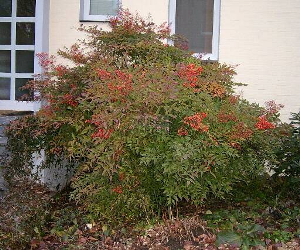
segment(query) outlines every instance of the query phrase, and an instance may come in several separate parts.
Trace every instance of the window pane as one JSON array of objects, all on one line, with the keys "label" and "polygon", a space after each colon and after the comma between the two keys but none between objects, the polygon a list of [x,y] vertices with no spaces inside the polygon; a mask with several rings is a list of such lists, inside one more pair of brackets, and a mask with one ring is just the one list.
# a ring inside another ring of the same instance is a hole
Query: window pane
[{"label": "window pane", "polygon": [[19,73],[34,73],[34,51],[16,51],[16,72]]},{"label": "window pane", "polygon": [[10,78],[0,78],[0,100],[10,100]]},{"label": "window pane", "polygon": [[212,53],[212,46],[213,24],[213,20],[214,0],[176,0],[176,20],[175,25],[176,29],[175,33],[183,36],[188,39],[189,49],[194,52],[199,53]]},{"label": "window pane", "polygon": [[6,23],[2,22],[1,24],[0,22],[0,45],[10,45],[11,43],[11,23]]},{"label": "window pane", "polygon": [[16,44],[19,45],[34,45],[35,37],[35,23],[25,23],[21,22],[23,23],[17,23],[17,27]]},{"label": "window pane", "polygon": [[36,1],[34,0],[17,0],[17,16],[20,17],[34,17],[35,15],[35,9]]},{"label": "window pane", "polygon": [[93,15],[116,15],[118,11],[118,0],[91,0],[90,3],[90,14]]},{"label": "window pane", "polygon": [[[15,82],[15,99],[18,100],[23,100],[23,101],[27,100],[32,100],[32,96],[29,96],[30,93],[29,90],[25,89],[27,90],[19,89],[24,86],[28,83],[28,81],[32,80],[32,78],[17,78]],[[25,95],[27,96],[24,96]]]},{"label": "window pane", "polygon": [[10,73],[11,71],[11,51],[7,50],[0,50],[0,72],[5,73]]},{"label": "window pane", "polygon": [[12,1],[10,0],[1,0],[0,3],[1,1],[0,8],[0,17],[11,17],[12,13]]}]

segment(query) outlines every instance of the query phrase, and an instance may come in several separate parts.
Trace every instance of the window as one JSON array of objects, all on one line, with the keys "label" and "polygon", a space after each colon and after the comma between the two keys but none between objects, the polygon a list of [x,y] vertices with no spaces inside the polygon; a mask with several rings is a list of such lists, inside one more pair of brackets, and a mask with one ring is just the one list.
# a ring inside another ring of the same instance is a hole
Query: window
[{"label": "window", "polygon": [[36,110],[40,107],[38,103],[30,101],[23,101],[22,96],[29,92],[21,88],[34,78],[34,75],[41,72],[35,53],[48,51],[48,31],[47,20],[50,2],[47,0],[0,0],[0,109],[5,110]]},{"label": "window", "polygon": [[178,34],[188,39],[188,48],[196,54],[194,55],[202,55],[202,58],[206,60],[218,60],[219,31],[220,13],[220,0],[170,0],[169,13],[169,21],[171,25],[171,30],[173,34]]},{"label": "window", "polygon": [[108,21],[109,17],[117,15],[118,10],[119,8],[120,0],[81,0],[80,20],[83,21]]},{"label": "window", "polygon": [[3,0],[0,5],[0,60],[0,88],[1,92],[0,99],[2,102],[3,100],[12,101],[19,100],[24,92],[20,88],[25,85],[28,81],[32,79],[34,72],[34,62],[35,40],[35,12],[36,0]]}]

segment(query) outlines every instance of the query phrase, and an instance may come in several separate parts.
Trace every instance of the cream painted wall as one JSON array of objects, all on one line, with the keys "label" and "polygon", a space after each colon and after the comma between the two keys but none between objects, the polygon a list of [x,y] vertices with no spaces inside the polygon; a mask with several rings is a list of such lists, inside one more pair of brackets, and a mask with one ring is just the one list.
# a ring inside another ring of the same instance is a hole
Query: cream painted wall
[{"label": "cream painted wall", "polygon": [[220,55],[219,57],[220,61],[235,65],[238,63],[236,80],[248,84],[248,86],[242,88],[243,96],[253,102],[258,102],[262,104],[269,100],[273,100],[286,106],[282,111],[282,119],[287,121],[290,116],[290,112],[298,112],[300,109],[300,18],[300,1],[296,0],[242,0],[222,0],[221,13],[220,43],[219,47]]},{"label": "cream painted wall", "polygon": [[[51,0],[50,5],[50,23],[49,21],[50,31],[49,52],[51,55],[55,55],[57,51],[65,46],[69,46],[75,43],[77,39],[84,39],[84,33],[78,31],[77,29],[80,25],[79,19],[80,5],[80,0]],[[101,23],[102,29],[107,29],[108,27],[107,23]],[[94,25],[96,23],[84,23],[86,24],[90,24]]]},{"label": "cream painted wall", "polygon": [[[73,44],[78,39],[84,38],[84,33],[76,31],[80,24],[79,20],[80,4],[80,0],[51,0],[50,13],[50,44],[49,53],[54,55],[57,51],[65,46],[69,46]],[[168,21],[168,0],[121,0],[123,8],[129,8],[132,12],[136,11],[143,16],[146,17],[151,13],[151,15],[155,23],[160,23]],[[104,22],[100,23],[98,22],[82,22],[85,25],[98,25],[104,29],[108,29],[108,24]]]},{"label": "cream painted wall", "polygon": [[[235,65],[239,65],[237,69],[238,74],[235,80],[249,84],[243,88],[243,96],[253,102],[264,104],[265,101],[274,100],[285,105],[282,114],[282,119],[287,120],[291,111],[298,112],[300,108],[300,17],[300,0],[222,0],[221,11],[220,45],[219,44],[220,61]],[[79,25],[80,0],[51,0],[50,15],[50,54],[55,54],[58,49],[73,44],[78,38],[83,38],[83,34],[76,30]],[[123,7],[128,8],[132,11],[137,11],[145,17],[150,12],[155,23],[161,23],[168,20],[168,0],[122,0]],[[107,23],[83,23],[87,25],[99,24],[104,29],[108,28]]]}]

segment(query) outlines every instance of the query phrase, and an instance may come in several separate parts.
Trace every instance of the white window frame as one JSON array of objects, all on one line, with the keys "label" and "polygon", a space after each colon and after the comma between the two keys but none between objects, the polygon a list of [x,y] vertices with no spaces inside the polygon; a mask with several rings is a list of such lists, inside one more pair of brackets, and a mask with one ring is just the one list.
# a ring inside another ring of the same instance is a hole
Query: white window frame
[{"label": "white window frame", "polygon": [[[10,100],[0,100],[0,110],[32,111],[36,111],[40,108],[41,104],[38,102],[19,101],[15,100],[15,78],[34,78],[34,75],[42,72],[42,69],[36,56],[34,58],[34,73],[15,73],[16,57],[15,50],[27,50],[34,51],[34,53],[49,52],[49,18],[50,0],[36,0],[36,12],[35,17],[17,17],[16,15],[17,9],[16,4],[16,0],[12,0],[12,17],[0,17],[0,22],[9,22],[13,25],[11,31],[11,45],[0,45],[1,50],[11,50],[11,73],[0,73],[0,77],[9,78],[11,79],[10,84]],[[16,22],[35,22],[35,45],[16,45]]]},{"label": "white window frame", "polygon": [[[109,20],[113,15],[91,15],[90,13],[90,9],[91,3],[90,5],[90,0],[80,0],[80,21],[90,21],[94,22],[96,21],[101,22],[105,22],[109,21]],[[122,5],[121,4],[121,0],[118,0],[118,6]]]},{"label": "white window frame", "polygon": [[[194,56],[203,58],[202,59],[202,60],[206,60],[217,61],[219,58],[219,47],[220,27],[220,18],[221,0],[214,0],[214,10],[213,25],[212,46],[212,53],[205,54],[201,53],[195,53]],[[169,23],[171,30],[171,34],[175,34],[176,16],[176,0],[169,0]]]}]

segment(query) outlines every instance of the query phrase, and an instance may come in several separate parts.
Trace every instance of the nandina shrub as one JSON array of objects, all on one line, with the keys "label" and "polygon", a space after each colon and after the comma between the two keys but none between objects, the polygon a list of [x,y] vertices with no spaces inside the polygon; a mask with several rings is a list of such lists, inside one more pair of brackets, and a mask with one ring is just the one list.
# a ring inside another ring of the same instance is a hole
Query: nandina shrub
[{"label": "nandina shrub", "polygon": [[71,182],[73,190],[70,197],[78,202],[93,219],[103,219],[113,223],[129,222],[139,218],[149,217],[168,207],[172,209],[178,202],[183,201],[199,204],[211,195],[222,198],[224,194],[230,192],[234,184],[247,181],[262,173],[265,165],[273,160],[273,149],[280,133],[278,113],[249,102],[234,94],[235,83],[232,78],[235,73],[233,68],[224,64],[203,62],[199,58],[195,58],[187,51],[167,44],[162,41],[173,39],[166,25],[157,26],[151,21],[143,19],[126,11],[122,11],[117,17],[111,20],[111,31],[101,31],[97,27],[81,28],[90,38],[58,53],[71,61],[71,66],[56,64],[55,59],[44,54],[39,55],[41,64],[46,71],[27,86],[40,94],[36,98],[46,103],[35,116],[23,118],[12,123],[7,132],[9,138],[8,145],[12,152],[11,174],[19,174],[21,170],[28,173],[32,164],[32,152],[46,150],[47,163],[64,157],[74,162],[75,174]]}]

